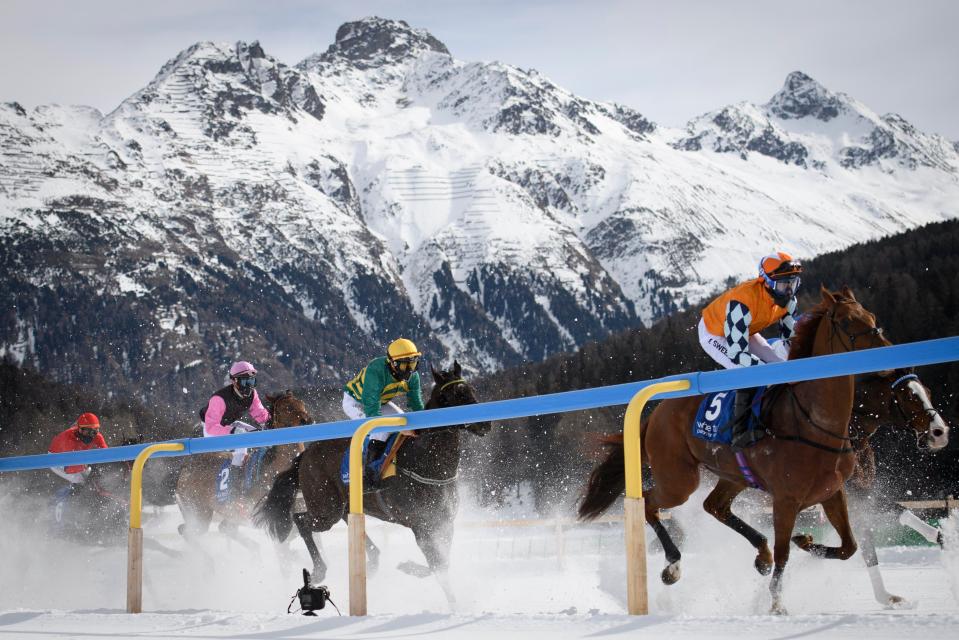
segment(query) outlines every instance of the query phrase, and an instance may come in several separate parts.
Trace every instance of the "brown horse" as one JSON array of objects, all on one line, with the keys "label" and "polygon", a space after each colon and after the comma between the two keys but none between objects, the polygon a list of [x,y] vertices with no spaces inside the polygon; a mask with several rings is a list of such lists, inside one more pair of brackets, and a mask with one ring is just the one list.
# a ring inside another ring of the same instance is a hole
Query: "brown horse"
[{"label": "brown horse", "polygon": [[847,483],[847,489],[854,528],[861,543],[863,558],[869,571],[875,597],[880,604],[894,608],[909,606],[902,597],[890,594],[886,589],[878,567],[878,560],[872,533],[871,521],[874,515],[881,512],[903,512],[902,508],[895,504],[885,504],[873,492],[876,476],[876,463],[870,440],[880,426],[886,424],[913,429],[917,435],[917,445],[920,449],[939,450],[948,444],[949,428],[932,403],[930,392],[912,371],[896,370],[866,375],[857,380],[855,400],[850,430],[856,457],[856,470]]},{"label": "brown horse", "polygon": [[[180,526],[180,531],[186,538],[206,532],[215,513],[222,517],[219,527],[220,532],[236,537],[238,525],[248,521],[254,504],[268,492],[275,476],[289,468],[295,457],[305,449],[301,443],[270,447],[263,459],[259,472],[254,476],[249,490],[245,496],[236,501],[221,503],[216,500],[217,476],[224,464],[232,455],[227,452],[191,456],[185,461],[176,485],[176,499],[184,519],[184,524]],[[271,417],[267,428],[277,428],[310,424],[312,419],[303,402],[288,390],[282,394],[267,396]]]},{"label": "brown horse", "polygon": [[[460,456],[459,443],[462,425],[421,430],[401,447],[396,457],[397,475],[383,481],[381,490],[366,496],[364,509],[368,515],[410,528],[428,563],[428,567],[407,562],[400,565],[400,569],[417,576],[436,575],[448,598],[453,600],[446,575],[453,530],[453,523],[458,503],[456,484]],[[325,576],[327,567],[312,536],[313,531],[326,531],[348,516],[348,487],[341,481],[340,464],[350,444],[349,438],[314,442],[290,469],[277,477],[268,495],[256,508],[254,523],[268,530],[273,539],[285,540],[295,522],[313,560],[313,578],[318,582]],[[434,384],[425,409],[431,409],[474,404],[478,401],[472,388],[462,377],[460,365],[455,362],[452,371],[439,371],[431,368]],[[308,512],[292,515],[293,500],[298,490],[302,491]],[[468,425],[466,431],[483,436],[490,428],[488,423]],[[367,538],[366,545],[371,566],[376,566],[378,551]]]},{"label": "brown horse", "polygon": [[[746,537],[758,551],[754,566],[765,576],[775,564],[770,587],[773,613],[786,613],[782,601],[782,580],[790,549],[790,539],[798,512],[821,502],[828,519],[841,537],[841,547],[820,546],[805,538],[796,542],[806,550],[826,558],[848,559],[858,548],[849,523],[844,485],[856,465],[848,433],[854,397],[854,376],[842,376],[782,386],[780,392],[767,394],[761,415],[770,435],[743,453],[755,477],[772,497],[775,540],[773,555],[764,536],[729,511],[732,500],[748,486],[731,448],[694,437],[691,427],[703,396],[662,400],[642,426],[643,460],[649,464],[655,485],[646,497],[645,519],[653,527],[665,551],[668,564],[660,576],[667,585],[679,580],[681,554],[657,515],[660,509],[683,505],[699,484],[701,465],[719,476],[719,481],[705,501],[704,508],[724,524]],[[822,289],[822,300],[800,324],[792,343],[791,358],[835,354],[890,344],[876,326],[874,316],[858,303],[848,287],[837,293]],[[582,519],[596,518],[615,501],[622,489],[609,458],[592,472],[578,513]]]}]

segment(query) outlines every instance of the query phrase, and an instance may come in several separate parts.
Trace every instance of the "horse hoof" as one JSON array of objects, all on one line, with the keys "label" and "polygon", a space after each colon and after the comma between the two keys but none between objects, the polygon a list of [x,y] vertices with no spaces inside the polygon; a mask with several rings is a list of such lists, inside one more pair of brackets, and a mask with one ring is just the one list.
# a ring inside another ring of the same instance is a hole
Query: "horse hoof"
[{"label": "horse hoof", "polygon": [[761,556],[757,556],[755,560],[754,565],[756,569],[761,575],[766,576],[770,574],[772,569],[772,561],[764,560]]},{"label": "horse hoof", "polygon": [[396,566],[401,571],[411,576],[423,578],[430,576],[432,572],[429,567],[410,561],[405,561]]},{"label": "horse hoof", "polygon": [[676,583],[681,578],[681,571],[678,563],[672,563],[663,569],[661,576],[662,582],[666,585],[671,585]]},{"label": "horse hoof", "polygon": [[813,543],[813,537],[808,534],[802,534],[791,537],[792,542],[802,549],[808,551]]},{"label": "horse hoof", "polygon": [[897,610],[909,610],[917,608],[917,603],[912,602],[902,597],[889,594],[884,605],[884,609]]},{"label": "horse hoof", "polygon": [[327,570],[325,566],[321,567],[314,566],[314,570],[310,577],[311,584],[317,584],[322,582],[325,578]]},{"label": "horse hoof", "polygon": [[786,608],[780,603],[773,603],[769,612],[774,615],[778,615],[783,616],[788,615]]}]

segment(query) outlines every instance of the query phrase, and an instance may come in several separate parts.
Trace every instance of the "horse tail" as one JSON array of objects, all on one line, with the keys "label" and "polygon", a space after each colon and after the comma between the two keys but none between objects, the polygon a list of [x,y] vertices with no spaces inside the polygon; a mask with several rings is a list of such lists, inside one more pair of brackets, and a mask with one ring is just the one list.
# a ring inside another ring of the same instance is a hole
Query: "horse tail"
[{"label": "horse tail", "polygon": [[624,491],[625,485],[624,450],[622,435],[608,437],[603,441],[607,449],[607,456],[592,472],[588,481],[578,512],[579,519],[588,521],[597,518],[607,510]]},{"label": "horse tail", "polygon": [[266,529],[271,537],[278,541],[283,541],[288,537],[293,525],[291,514],[296,494],[299,488],[299,470],[302,453],[294,459],[289,469],[277,475],[269,492],[257,505],[252,516],[252,520],[255,526]]}]

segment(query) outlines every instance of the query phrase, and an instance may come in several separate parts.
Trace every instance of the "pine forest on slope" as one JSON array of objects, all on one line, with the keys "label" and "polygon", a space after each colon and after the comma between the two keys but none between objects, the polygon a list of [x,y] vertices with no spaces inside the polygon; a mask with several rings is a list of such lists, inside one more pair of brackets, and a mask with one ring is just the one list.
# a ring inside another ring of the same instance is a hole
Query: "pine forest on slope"
[{"label": "pine forest on slope", "polygon": [[[820,284],[834,289],[848,284],[867,308],[875,312],[888,337],[898,344],[959,334],[959,237],[959,220],[927,226],[818,257],[807,263],[800,299],[800,311],[814,305]],[[484,500],[498,500],[526,482],[532,488],[537,510],[546,517],[558,506],[568,509],[592,467],[598,434],[621,433],[624,407],[502,421],[483,439],[464,438],[463,480]],[[694,330],[702,307],[697,306],[662,320],[647,328],[626,330],[568,353],[471,380],[482,402],[629,382],[698,370],[712,370],[716,366],[701,350]],[[51,438],[81,412],[92,410],[99,414],[110,444],[137,437],[149,441],[190,436],[196,417],[193,405],[171,416],[126,398],[109,398],[103,389],[78,389],[55,383],[9,363],[0,364],[0,446],[9,455],[44,452]],[[885,427],[874,437],[881,491],[894,499],[902,499],[909,490],[914,498],[940,498],[959,489],[959,440],[953,438],[948,450],[932,455],[918,451],[912,431]],[[931,391],[934,403],[953,428],[959,421],[959,363],[920,368],[917,373]],[[340,386],[297,388],[317,422],[340,420]],[[196,388],[189,396],[194,405],[200,405],[213,388]],[[281,387],[267,378],[260,391],[278,391]]]}]

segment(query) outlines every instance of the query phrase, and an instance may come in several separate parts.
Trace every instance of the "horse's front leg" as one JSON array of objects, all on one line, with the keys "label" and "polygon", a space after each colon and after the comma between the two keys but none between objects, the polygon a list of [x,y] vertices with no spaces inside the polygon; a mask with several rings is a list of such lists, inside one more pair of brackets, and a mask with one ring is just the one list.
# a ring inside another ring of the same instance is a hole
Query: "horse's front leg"
[{"label": "horse's front leg", "polygon": [[858,531],[861,542],[862,555],[870,577],[875,599],[883,606],[891,609],[910,608],[914,606],[903,597],[891,594],[887,591],[880,571],[877,553],[871,528],[867,526]]},{"label": "horse's front leg", "polygon": [[821,503],[826,516],[836,531],[840,536],[842,544],[838,547],[831,547],[814,543],[812,537],[807,534],[793,536],[793,542],[806,551],[821,558],[846,560],[856,552],[857,544],[849,520],[845,486]]},{"label": "horse's front leg", "polygon": [[452,524],[452,515],[449,520],[414,526],[412,528],[416,541],[427,561],[431,573],[437,578],[451,608],[455,606],[455,600],[448,574],[449,560],[453,529]]},{"label": "horse's front leg", "polygon": [[772,567],[773,557],[768,545],[767,538],[740,518],[731,512],[731,505],[734,500],[745,488],[727,480],[720,479],[703,504],[704,509],[722,523],[747,539],[758,552],[753,565],[761,575],[769,575]]},{"label": "horse's front leg", "polygon": [[773,507],[774,529],[775,540],[774,545],[774,566],[773,575],[769,586],[772,599],[771,612],[775,614],[785,615],[787,612],[782,602],[782,582],[785,567],[788,561],[790,550],[790,539],[799,509],[799,502],[792,498],[775,498]]}]

